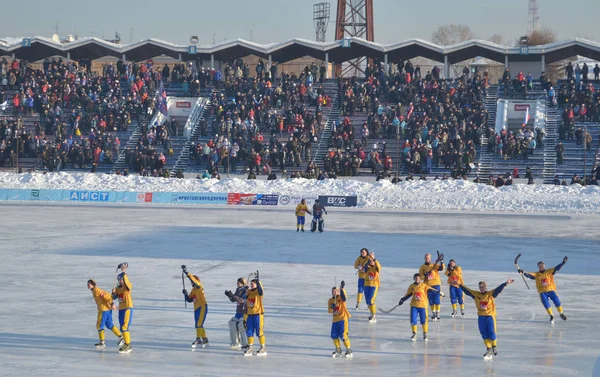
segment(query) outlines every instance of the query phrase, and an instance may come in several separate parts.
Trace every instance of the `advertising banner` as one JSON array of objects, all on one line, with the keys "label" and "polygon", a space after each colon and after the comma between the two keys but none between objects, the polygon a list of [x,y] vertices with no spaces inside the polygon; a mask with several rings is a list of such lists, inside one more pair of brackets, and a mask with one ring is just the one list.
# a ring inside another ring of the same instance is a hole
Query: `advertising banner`
[{"label": "advertising banner", "polygon": [[233,193],[229,193],[227,196],[227,204],[232,205],[261,205],[276,206],[278,203],[279,195],[273,194],[255,194]]},{"label": "advertising banner", "polygon": [[320,203],[326,207],[357,207],[357,196],[322,196],[320,195],[318,199]]},{"label": "advertising banner", "polygon": [[279,198],[278,205],[283,206],[295,207],[300,203],[302,199],[306,199],[306,203],[310,208],[314,203],[315,197],[316,196],[307,194],[307,195],[300,196],[292,195],[294,196],[284,195],[280,195]]},{"label": "advertising banner", "polygon": [[228,195],[224,193],[171,193],[171,203],[176,204],[228,204]]}]

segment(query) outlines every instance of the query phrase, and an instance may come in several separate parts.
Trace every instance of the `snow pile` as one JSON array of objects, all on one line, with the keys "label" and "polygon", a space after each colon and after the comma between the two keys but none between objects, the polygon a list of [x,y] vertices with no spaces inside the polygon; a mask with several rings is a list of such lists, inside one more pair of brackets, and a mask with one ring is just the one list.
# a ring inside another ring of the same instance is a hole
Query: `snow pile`
[{"label": "snow pile", "polygon": [[600,187],[594,186],[582,187],[578,185],[568,186],[534,185],[514,185],[497,189],[490,186],[463,181],[412,181],[394,185],[390,181],[365,182],[348,179],[318,181],[314,180],[298,179],[279,180],[273,181],[232,179],[213,180],[148,178],[137,176],[98,175],[85,173],[18,174],[8,173],[0,173],[0,188],[23,189],[57,189],[103,191],[162,192],[229,192],[275,194],[295,196],[336,195],[357,195],[360,207],[368,208],[437,211],[455,210],[470,211],[492,211],[530,213],[584,213],[595,214],[600,213]]}]

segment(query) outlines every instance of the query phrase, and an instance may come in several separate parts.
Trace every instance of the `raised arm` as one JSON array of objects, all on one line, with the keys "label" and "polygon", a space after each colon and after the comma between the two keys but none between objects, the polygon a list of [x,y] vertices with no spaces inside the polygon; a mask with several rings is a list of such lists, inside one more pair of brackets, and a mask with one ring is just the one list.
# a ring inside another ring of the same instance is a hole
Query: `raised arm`
[{"label": "raised arm", "polygon": [[475,295],[473,294],[476,292],[470,289],[466,286],[464,285],[460,285],[461,290],[468,296],[474,299],[475,299]]},{"label": "raised arm", "polygon": [[553,275],[561,269],[566,263],[568,259],[569,258],[565,256],[562,262],[555,267],[552,273]]}]

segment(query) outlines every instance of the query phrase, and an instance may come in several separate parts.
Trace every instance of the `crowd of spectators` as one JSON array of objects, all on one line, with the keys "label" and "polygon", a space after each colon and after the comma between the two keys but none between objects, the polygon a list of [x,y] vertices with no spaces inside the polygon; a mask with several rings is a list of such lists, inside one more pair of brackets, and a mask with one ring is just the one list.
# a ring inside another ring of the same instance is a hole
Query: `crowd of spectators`
[{"label": "crowd of spectators", "polygon": [[[473,72],[466,70],[458,80],[444,80],[440,78],[440,69],[435,67],[423,75],[420,66],[401,61],[391,65],[390,71],[386,74],[377,61],[373,68],[368,68],[366,81],[361,81],[355,78],[340,81],[341,104],[343,117],[336,127],[324,165],[326,171],[339,175],[358,175],[361,168],[369,168],[374,174],[388,176],[393,169],[393,157],[389,153],[389,141],[394,142],[397,134],[401,141],[400,158],[405,170],[411,174],[429,173],[434,165],[438,168],[441,164],[450,171],[453,176],[461,176],[470,172],[476,157],[476,149],[480,142],[482,126],[487,123],[487,113],[485,109],[485,97],[488,84],[487,73]],[[367,120],[356,128],[351,118],[358,112],[365,113]],[[358,127],[361,135],[354,135]]]},{"label": "crowd of spectators", "polygon": [[[275,63],[270,68],[261,60],[255,68],[256,76],[250,70],[248,64],[239,59],[225,66],[224,75],[216,80],[225,92],[212,94],[212,113],[214,117],[210,126],[206,121],[200,124],[201,136],[209,136],[209,141],[205,143],[200,142],[192,145],[190,150],[192,158],[198,165],[205,164],[208,176],[216,177],[222,172],[250,171],[254,175],[264,174],[270,176],[277,169],[285,175],[290,168],[298,170],[302,165],[308,164],[302,176],[317,176],[316,166],[312,160],[314,144],[319,141],[318,137],[323,125],[323,109],[331,105],[331,98],[325,95],[321,83],[324,77],[323,66],[319,69],[315,64],[308,66],[298,75],[285,72],[278,76]],[[212,134],[208,134],[208,129],[212,129]]]},{"label": "crowd of spectators", "polygon": [[[78,64],[73,61],[67,62],[60,59],[45,59],[39,68],[35,68],[25,60],[8,62],[4,58],[0,63],[0,81],[2,85],[0,103],[4,104],[3,118],[0,122],[0,163],[13,167],[18,144],[19,157],[37,159],[39,167],[53,171],[70,166],[84,168],[105,162],[112,162],[118,157],[120,141],[114,132],[126,131],[133,118],[138,122],[147,120],[155,105],[152,93],[160,77],[149,65],[119,62],[104,65],[101,76],[91,73],[91,63]],[[126,90],[121,86],[122,82],[128,83]],[[12,112],[7,114],[6,107],[12,107]]]}]

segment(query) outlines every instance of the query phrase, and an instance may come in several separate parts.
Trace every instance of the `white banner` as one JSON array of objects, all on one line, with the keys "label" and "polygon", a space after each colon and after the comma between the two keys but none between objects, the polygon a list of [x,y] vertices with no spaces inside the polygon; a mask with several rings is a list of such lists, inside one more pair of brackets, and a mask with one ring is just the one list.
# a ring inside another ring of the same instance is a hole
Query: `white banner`
[{"label": "white banner", "polygon": [[308,194],[304,196],[300,196],[292,195],[294,196],[284,195],[279,195],[279,205],[284,206],[295,207],[300,204],[302,199],[305,199],[307,205],[310,209],[314,203],[315,199],[317,199],[317,195]]}]

